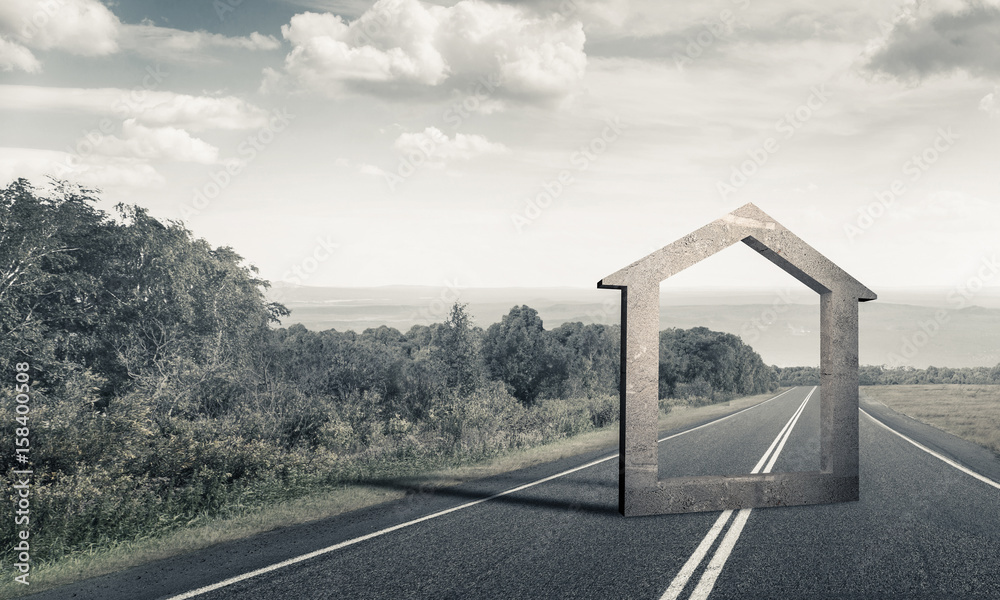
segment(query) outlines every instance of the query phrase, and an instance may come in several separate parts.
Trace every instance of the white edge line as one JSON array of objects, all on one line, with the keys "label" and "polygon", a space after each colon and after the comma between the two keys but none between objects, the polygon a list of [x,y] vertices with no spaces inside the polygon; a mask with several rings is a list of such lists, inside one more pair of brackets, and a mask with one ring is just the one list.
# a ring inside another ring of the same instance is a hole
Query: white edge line
[{"label": "white edge line", "polygon": [[616,455],[596,460],[542,479],[519,486],[487,497],[472,501],[374,532],[280,562],[175,596],[170,597],[166,600],[185,600],[212,591],[270,572],[370,539],[422,522],[483,503],[496,498],[520,491],[551,480],[595,465],[610,460]]},{"label": "white edge line", "polygon": [[[167,598],[166,600],[186,600],[264,574],[335,551],[359,542],[364,541],[460,510],[464,509],[550,481],[613,459],[620,456],[616,453],[611,455],[523,485],[503,491],[485,498],[472,501],[355,538],[252,571],[228,579]],[[659,443],[719,422],[776,399],[795,389],[795,386],[767,400],[699,426],[656,440]]]},{"label": "white edge line", "polygon": [[877,424],[938,459],[963,472],[995,488],[1000,489],[1000,483],[997,482],[968,468],[956,462],[925,446],[892,428],[873,416],[863,409],[859,408],[860,411],[871,419]]}]

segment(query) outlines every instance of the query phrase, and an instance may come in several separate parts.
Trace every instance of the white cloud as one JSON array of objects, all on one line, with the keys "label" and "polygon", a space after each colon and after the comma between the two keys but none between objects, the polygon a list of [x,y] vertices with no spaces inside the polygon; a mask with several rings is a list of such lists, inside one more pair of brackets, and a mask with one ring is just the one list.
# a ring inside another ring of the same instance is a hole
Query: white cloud
[{"label": "white cloud", "polygon": [[40,180],[47,176],[52,176],[74,182],[89,187],[103,188],[112,187],[136,187],[141,188],[165,184],[164,178],[150,165],[141,159],[92,155],[84,157],[72,155],[66,152],[25,148],[0,148],[0,186],[22,176],[31,180]]},{"label": "white cloud", "polygon": [[334,160],[334,166],[341,168],[351,169],[363,175],[384,177],[389,175],[386,171],[374,165],[366,163],[355,163],[349,159],[342,157],[340,157]]},{"label": "white cloud", "polygon": [[473,0],[462,0],[450,7],[428,6],[416,0],[380,0],[360,17],[348,23],[334,14],[305,13],[294,16],[281,32],[294,48],[286,57],[283,71],[265,70],[264,89],[269,91],[291,86],[336,97],[350,91],[394,96],[435,89],[464,89],[475,85],[479,78],[499,79],[500,85],[487,93],[530,101],[551,101],[563,98],[576,89],[586,68],[583,26],[558,14],[540,18],[519,7]]},{"label": "white cloud", "polygon": [[377,176],[384,177],[388,175],[386,171],[376,166],[367,163],[363,163],[358,166],[358,172],[364,175]]},{"label": "white cloud", "polygon": [[436,85],[446,77],[448,68],[434,44],[439,15],[444,9],[435,6],[428,10],[417,2],[404,0],[400,2],[380,2],[351,25],[346,24],[338,15],[306,13],[293,16],[288,25],[282,27],[283,36],[294,45],[286,60],[286,69],[306,84],[317,85],[351,80],[384,82],[399,81]]},{"label": "white cloud", "polygon": [[87,163],[78,166],[76,175],[68,178],[84,185],[98,188],[115,187],[128,187],[143,188],[163,185],[165,181],[164,177],[149,164],[141,160],[136,159],[114,158],[103,160],[93,156]]},{"label": "white cloud", "polygon": [[491,142],[481,135],[456,133],[454,137],[449,140],[448,136],[435,127],[428,127],[422,132],[401,134],[394,142],[393,147],[403,156],[422,155],[426,160],[426,165],[434,167],[443,167],[447,162],[457,160],[468,160],[481,156],[503,154],[510,151],[503,144]]},{"label": "white cloud", "polygon": [[0,4],[0,34],[8,41],[17,45],[12,49],[0,38],[0,69],[4,69],[5,57],[21,48],[16,56],[20,61],[13,66],[29,64],[24,57],[29,48],[44,50],[54,49],[87,56],[102,56],[117,52],[121,48],[165,60],[210,60],[205,53],[210,49],[225,48],[254,51],[277,50],[282,44],[275,37],[254,32],[247,36],[233,37],[201,31],[188,31],[156,26],[147,20],[138,25],[124,24],[99,0],[3,0]]},{"label": "white cloud", "polygon": [[29,49],[19,44],[7,40],[0,36],[0,71],[11,72],[9,71],[19,70],[31,73],[39,72],[42,66]]},{"label": "white cloud", "polygon": [[99,56],[113,53],[118,50],[117,39],[121,23],[110,10],[97,0],[4,0],[0,5],[0,33],[24,46],[42,50],[56,49],[86,56]]},{"label": "white cloud", "polygon": [[171,125],[191,130],[220,129],[238,130],[263,127],[267,124],[268,114],[265,110],[234,96],[218,97],[193,96],[163,92],[161,96],[136,111],[136,116],[139,121],[148,125],[159,126]]},{"label": "white cloud", "polygon": [[165,127],[149,128],[137,123],[134,118],[124,121],[122,128],[122,138],[111,136],[104,137],[94,146],[95,152],[108,156],[131,157],[149,160],[167,160],[210,164],[218,162],[219,149],[191,135],[186,131],[173,127]]},{"label": "white cloud", "polygon": [[134,118],[141,124],[153,127],[169,126],[196,131],[211,129],[225,129],[234,130],[260,128],[267,124],[268,112],[234,96],[217,97],[193,96],[170,92],[138,89],[130,90],[115,88],[70,88],[35,86],[0,85],[0,109],[15,111],[75,111],[100,115],[113,115],[122,119]]},{"label": "white cloud", "polygon": [[206,51],[217,48],[256,51],[264,51],[275,50],[281,47],[281,42],[273,36],[253,32],[249,36],[233,37],[201,31],[187,31],[157,26],[146,23],[136,25],[124,25],[122,29],[121,45],[146,56],[152,56],[164,60],[209,60]]},{"label": "white cloud", "polygon": [[0,185],[4,185],[19,177],[24,177],[30,179],[39,179],[44,175],[52,172],[53,166],[68,155],[64,152],[22,148],[0,147]]}]

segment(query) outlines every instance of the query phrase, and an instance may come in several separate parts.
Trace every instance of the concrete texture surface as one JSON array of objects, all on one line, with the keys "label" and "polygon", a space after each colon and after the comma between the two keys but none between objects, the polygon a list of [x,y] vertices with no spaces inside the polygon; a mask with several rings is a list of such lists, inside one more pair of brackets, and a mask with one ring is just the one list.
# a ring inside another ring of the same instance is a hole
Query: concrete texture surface
[{"label": "concrete texture surface", "polygon": [[[619,466],[619,513],[628,516],[849,501],[858,499],[858,301],[875,300],[877,295],[753,204],[749,203],[602,279],[597,287],[622,290],[622,329],[621,426]],[[657,453],[659,319],[659,284],[664,280],[738,242],[746,244],[821,296],[821,471],[786,474],[753,474],[728,477],[674,478],[659,480]]]}]

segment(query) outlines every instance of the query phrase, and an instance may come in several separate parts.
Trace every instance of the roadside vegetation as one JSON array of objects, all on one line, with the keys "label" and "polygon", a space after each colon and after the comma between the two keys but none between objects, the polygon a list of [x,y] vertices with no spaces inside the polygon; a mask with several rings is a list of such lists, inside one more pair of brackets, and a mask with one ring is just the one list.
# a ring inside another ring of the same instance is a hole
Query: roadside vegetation
[{"label": "roadside vegetation", "polygon": [[862,397],[868,400],[881,403],[898,412],[991,450],[1000,457],[1000,385],[924,385],[865,386],[860,389]]},{"label": "roadside vegetation", "polygon": [[[570,322],[547,331],[535,310],[521,305],[484,330],[456,303],[445,321],[400,332],[386,326],[361,332],[310,331],[301,326],[279,327],[287,308],[264,300],[268,284],[229,247],[213,247],[176,222],[162,223],[137,206],[118,205],[114,216],[97,209],[94,192],[58,183],[43,193],[22,179],[0,191],[0,404],[9,415],[0,420],[0,437],[11,441],[20,425],[13,420],[16,364],[29,364],[30,386],[31,550],[33,569],[118,549],[119,556],[212,523],[241,523],[233,531],[256,531],[274,521],[258,517],[266,507],[299,506],[287,520],[327,514],[389,497],[368,484],[494,463],[544,445],[566,444],[597,431],[617,432],[620,328]],[[777,389],[777,373],[736,336],[698,328],[660,333],[660,399],[664,416]],[[0,527],[0,571],[12,572],[15,527]],[[0,466],[9,482],[20,465],[10,449],[0,454]],[[216,530],[208,539],[223,539],[231,533]],[[13,490],[7,487],[6,506],[13,506]]]},{"label": "roadside vegetation", "polygon": [[[392,478],[390,486],[368,482],[324,487],[294,500],[230,511],[228,516],[201,517],[185,526],[157,536],[146,536],[92,547],[37,566],[32,575],[31,590],[10,581],[0,581],[0,597],[12,597],[41,591],[83,579],[104,574],[228,541],[236,540],[277,528],[316,520],[384,502],[435,493],[440,488],[585,453],[614,448],[618,440],[617,423],[602,428],[547,444],[510,452],[493,458],[441,469],[419,470]],[[699,406],[678,404],[669,412],[660,414],[659,424],[660,430],[679,430],[747,408],[773,397],[778,391]]]},{"label": "roadside vegetation", "polygon": [[[894,367],[865,365],[859,366],[859,382],[860,386],[893,385],[923,385],[932,384],[981,385],[1000,384],[1000,364],[993,367],[976,367],[954,368],[930,366],[922,369],[906,366]],[[780,386],[820,385],[820,372],[818,367],[775,367]]]}]

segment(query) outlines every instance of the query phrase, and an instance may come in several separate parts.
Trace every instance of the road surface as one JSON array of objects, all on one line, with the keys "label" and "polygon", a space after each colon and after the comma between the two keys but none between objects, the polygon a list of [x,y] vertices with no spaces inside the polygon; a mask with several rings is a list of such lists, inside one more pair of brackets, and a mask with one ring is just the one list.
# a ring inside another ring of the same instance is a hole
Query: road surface
[{"label": "road surface", "polygon": [[[864,404],[860,421],[861,501],[839,504],[628,518],[617,514],[617,456],[608,451],[559,461],[432,493],[413,493],[406,499],[208,549],[34,596],[38,600],[54,598],[243,600],[293,598],[635,598],[1000,598],[1000,463],[993,454],[877,405]],[[819,389],[800,386],[753,408],[685,432],[664,432],[660,447],[660,476],[734,474],[769,468],[770,472],[818,470],[819,466]]]}]

